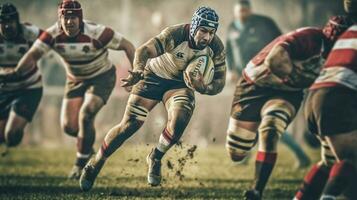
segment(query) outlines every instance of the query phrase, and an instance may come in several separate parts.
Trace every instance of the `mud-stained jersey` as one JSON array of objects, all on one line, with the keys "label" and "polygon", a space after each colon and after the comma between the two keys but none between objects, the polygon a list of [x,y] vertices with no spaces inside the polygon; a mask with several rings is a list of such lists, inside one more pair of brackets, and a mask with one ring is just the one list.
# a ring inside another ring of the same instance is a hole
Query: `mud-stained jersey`
[{"label": "mud-stained jersey", "polygon": [[319,76],[311,87],[311,89],[315,89],[325,87],[334,87],[340,85],[344,86],[357,91],[357,25],[352,25],[346,32],[342,34],[336,42],[331,52],[328,57],[324,66]]},{"label": "mud-stained jersey", "polygon": [[[31,47],[35,41],[40,35],[43,31],[37,27],[27,23],[20,24],[20,30],[19,34],[15,39],[11,40],[6,40],[0,35],[0,68],[15,68],[20,60],[23,56]],[[18,76],[15,78],[7,79],[4,81],[0,81],[0,91],[10,91],[25,88],[38,88],[42,87],[41,74],[38,67],[34,64],[30,69],[20,76]]]},{"label": "mud-stained jersey", "polygon": [[111,69],[112,64],[108,57],[108,49],[118,49],[122,39],[122,35],[119,33],[114,31],[110,28],[92,22],[84,21],[83,24],[83,28],[77,36],[73,38],[66,36],[58,23],[57,23],[46,30],[35,43],[34,46],[39,49],[44,53],[52,49],[61,55],[66,63],[66,71],[69,78],[76,80],[82,80],[91,78],[103,73]]},{"label": "mud-stained jersey", "polygon": [[[243,76],[248,82],[256,84],[263,87],[271,87],[275,89],[293,91],[297,91],[309,87],[317,77],[324,61],[322,56],[323,46],[323,39],[324,37],[321,29],[313,28],[302,28],[279,37],[274,40],[258,53],[247,65],[243,72]],[[269,56],[274,56],[269,54],[276,45],[279,45],[285,49],[288,54],[288,58],[281,57],[282,66],[285,65],[291,61],[293,70],[290,76],[295,78],[286,81],[281,79],[272,73],[264,60]]]},{"label": "mud-stained jersey", "polygon": [[225,53],[223,44],[217,35],[215,35],[210,44],[205,48],[201,50],[197,49],[194,49],[192,44],[189,38],[189,24],[180,24],[169,27],[165,29],[158,35],[154,38],[156,42],[155,46],[159,56],[150,60],[147,66],[147,68],[162,78],[174,80],[183,81],[183,72],[189,63],[194,57],[202,55],[209,55],[212,59],[214,63],[215,67],[215,75],[221,72],[225,71]]}]

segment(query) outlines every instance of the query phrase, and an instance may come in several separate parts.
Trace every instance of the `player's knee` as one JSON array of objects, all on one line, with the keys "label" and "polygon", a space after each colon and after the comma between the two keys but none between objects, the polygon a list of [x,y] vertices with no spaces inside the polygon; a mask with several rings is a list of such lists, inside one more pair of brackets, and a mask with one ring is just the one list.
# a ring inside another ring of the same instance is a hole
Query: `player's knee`
[{"label": "player's knee", "polygon": [[93,121],[97,112],[95,111],[93,110],[95,109],[86,108],[82,110],[81,110],[79,114],[79,118],[80,118],[79,120],[85,123],[89,123]]},{"label": "player's knee", "polygon": [[236,162],[240,162],[241,161],[247,156],[249,151],[253,148],[256,143],[257,135],[256,133],[239,127],[234,123],[235,119],[231,118],[227,132],[226,144],[226,148],[230,157],[232,161]]},{"label": "player's knee", "polygon": [[178,94],[171,97],[166,101],[165,105],[169,113],[176,112],[174,111],[178,111],[181,113],[185,113],[185,114],[180,116],[180,117],[185,118],[185,115],[187,119],[187,115],[191,116],[195,108],[195,102],[194,97],[191,96],[186,94]]},{"label": "player's knee", "polygon": [[72,136],[76,137],[78,133],[79,128],[78,127],[77,122],[74,124],[75,123],[63,122],[61,125],[63,131],[67,134],[71,136]]},{"label": "player's knee", "polygon": [[148,115],[149,112],[148,109],[143,106],[137,105],[132,103],[128,103],[122,122],[126,124],[131,123],[137,124],[137,123],[141,122],[143,123],[146,119]]},{"label": "player's knee", "polygon": [[12,147],[19,145],[22,139],[23,135],[23,130],[10,130],[10,131],[6,133],[6,142],[7,146]]},{"label": "player's knee", "polygon": [[262,148],[267,151],[275,150],[279,139],[280,135],[284,133],[285,129],[286,129],[295,113],[294,108],[291,108],[291,106],[288,106],[281,102],[282,103],[273,103],[263,108],[261,115],[262,115],[262,120],[258,130],[259,130],[260,143],[263,147]]},{"label": "player's knee", "polygon": [[320,162],[321,164],[326,166],[327,167],[332,167],[336,161],[336,159],[331,149],[325,140],[321,140],[321,160]]}]

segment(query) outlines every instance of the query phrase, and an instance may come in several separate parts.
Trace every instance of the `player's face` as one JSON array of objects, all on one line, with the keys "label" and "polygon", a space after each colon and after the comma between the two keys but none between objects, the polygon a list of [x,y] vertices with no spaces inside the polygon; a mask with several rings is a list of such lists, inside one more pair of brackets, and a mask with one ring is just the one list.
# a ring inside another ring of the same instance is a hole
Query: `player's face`
[{"label": "player's face", "polygon": [[194,41],[197,47],[200,48],[204,48],[209,45],[213,38],[215,34],[216,30],[217,29],[206,27],[199,27],[196,32],[194,39]]},{"label": "player's face", "polygon": [[1,23],[0,24],[0,34],[5,38],[10,39],[16,37],[18,31],[17,26],[17,21],[15,20],[7,20],[9,21],[5,21]]},{"label": "player's face", "polygon": [[79,17],[75,16],[70,16],[71,15],[67,16],[62,16],[61,19],[61,25],[65,34],[70,37],[75,37],[80,31],[80,22]]}]

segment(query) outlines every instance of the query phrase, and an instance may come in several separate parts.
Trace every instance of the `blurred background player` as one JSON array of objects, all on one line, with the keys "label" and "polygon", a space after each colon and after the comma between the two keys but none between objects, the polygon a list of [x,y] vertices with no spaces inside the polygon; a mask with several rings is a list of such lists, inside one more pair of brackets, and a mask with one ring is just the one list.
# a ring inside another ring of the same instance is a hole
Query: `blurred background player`
[{"label": "blurred background player", "polygon": [[40,35],[42,30],[35,26],[26,23],[22,24],[19,19],[19,14],[15,6],[10,3],[5,3],[0,5],[0,144],[5,142],[8,147],[16,146],[20,143],[23,137],[25,127],[32,119],[42,97],[42,82],[40,72],[35,62],[31,64],[27,70],[20,73],[15,78],[7,78],[7,74],[11,73],[22,57],[30,48],[34,42]]},{"label": "blurred background player", "polygon": [[227,35],[226,47],[227,57],[228,77],[231,81],[235,83],[241,75],[243,69],[254,56],[264,47],[270,42],[277,37],[281,35],[281,31],[276,24],[271,18],[253,13],[251,6],[250,0],[240,0],[234,5],[233,10],[234,20],[230,24],[228,28]]},{"label": "blurred background player", "polygon": [[241,161],[256,143],[257,137],[256,131],[258,131],[259,137],[259,143],[255,166],[255,177],[253,187],[251,190],[246,191],[244,195],[246,199],[261,199],[263,191],[276,162],[277,156],[277,143],[280,136],[291,122],[299,108],[303,97],[303,90],[311,85],[318,75],[324,58],[328,53],[337,37],[347,28],[345,17],[335,17],[330,19],[323,29],[313,28],[302,28],[279,37],[269,44],[252,59],[243,71],[243,75],[237,85],[232,107],[231,116],[229,126],[227,133],[227,149],[233,161]]},{"label": "blurred background player", "polygon": [[[233,9],[234,19],[228,27],[226,47],[228,72],[228,80],[235,84],[240,76],[241,77],[243,69],[248,63],[257,53],[274,39],[281,35],[280,29],[272,19],[266,16],[255,14],[252,10],[251,4],[249,0],[240,0],[234,5]],[[310,160],[304,151],[289,133],[287,133],[282,135],[282,142],[287,145],[288,148],[292,150],[298,161],[296,167],[301,168],[306,167],[310,164]],[[243,161],[247,164],[248,158]]]},{"label": "blurred background player", "polygon": [[[345,10],[354,25],[351,27],[339,38],[331,52],[320,75],[310,89],[308,97],[305,106],[305,117],[308,122],[310,131],[316,135],[320,139],[322,146],[321,150],[322,160],[313,166],[304,178],[304,182],[296,195],[294,199],[298,200],[319,199],[336,199],[343,191],[348,199],[357,199],[356,183],[357,181],[357,151],[356,144],[357,140],[356,111],[357,107],[356,103],[357,87],[357,52],[355,46],[357,42],[357,1],[351,0],[345,0],[344,3]],[[332,162],[327,163],[329,157]]]},{"label": "blurred background player", "polygon": [[219,93],[224,88],[226,71],[224,47],[220,39],[216,34],[219,23],[217,13],[212,9],[208,7],[200,7],[194,12],[191,24],[182,24],[171,26],[163,30],[160,34],[153,38],[137,49],[134,64],[134,69],[129,77],[123,80],[123,86],[135,85],[129,98],[124,116],[121,122],[107,133],[101,148],[97,155],[90,160],[83,171],[80,181],[80,186],[82,190],[87,191],[91,188],[97,175],[108,157],[142,126],[149,112],[162,100],[166,108],[168,116],[168,121],[160,137],[158,145],[151,152],[147,157],[148,169],[148,183],[153,186],[158,186],[161,182],[161,159],[165,154],[174,144],[178,142],[190,120],[195,107],[195,102],[194,91],[188,88],[183,80],[183,72],[190,61],[197,56],[204,55],[209,55],[213,60],[215,69],[213,82],[208,85],[204,85],[202,79],[202,74],[195,79],[187,78],[195,90],[202,94],[215,95]]},{"label": "blurred background player", "polygon": [[66,0],[59,4],[58,9],[58,21],[44,32],[29,51],[20,62],[15,70],[15,74],[27,70],[45,54],[52,49],[56,51],[66,62],[67,79],[62,107],[61,122],[64,132],[73,137],[77,137],[77,156],[75,164],[69,175],[70,178],[79,178],[82,169],[93,153],[93,146],[95,139],[94,119],[99,110],[104,106],[113,90],[116,80],[115,67],[108,58],[108,49],[119,50],[124,50],[127,56],[132,63],[135,51],[134,46],[119,33],[114,31],[108,27],[83,20],[83,15],[81,5],[78,1]]}]

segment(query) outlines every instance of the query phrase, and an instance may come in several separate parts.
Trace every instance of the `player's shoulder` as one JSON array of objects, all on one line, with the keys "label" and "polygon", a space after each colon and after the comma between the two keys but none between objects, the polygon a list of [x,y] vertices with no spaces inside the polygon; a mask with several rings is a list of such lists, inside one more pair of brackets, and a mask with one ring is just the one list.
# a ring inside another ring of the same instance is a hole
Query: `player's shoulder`
[{"label": "player's shoulder", "polygon": [[37,38],[42,31],[40,28],[30,23],[26,22],[21,24],[20,25],[22,29],[22,32],[25,38],[30,39],[28,40],[33,40],[37,39]]},{"label": "player's shoulder", "polygon": [[84,25],[84,33],[89,36],[95,38],[99,38],[103,32],[104,30],[108,29],[112,30],[112,29],[102,24],[97,23],[89,20],[85,20],[83,21]]},{"label": "player's shoulder", "polygon": [[180,36],[185,36],[185,34],[187,27],[186,29],[187,24],[174,24],[176,25],[172,25],[165,28],[162,32],[169,35]]},{"label": "player's shoulder", "polygon": [[222,41],[218,35],[216,33],[210,44],[209,45],[209,46],[212,50],[214,53],[222,52],[224,49],[224,45]]}]

